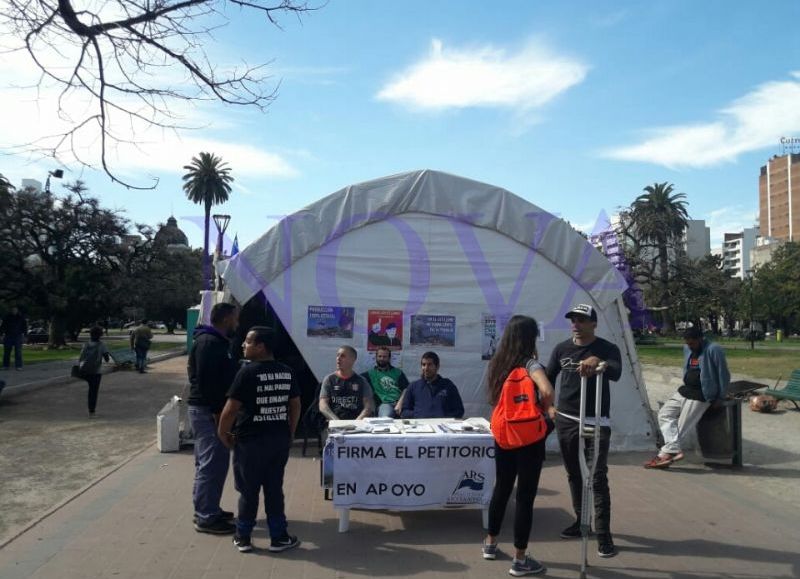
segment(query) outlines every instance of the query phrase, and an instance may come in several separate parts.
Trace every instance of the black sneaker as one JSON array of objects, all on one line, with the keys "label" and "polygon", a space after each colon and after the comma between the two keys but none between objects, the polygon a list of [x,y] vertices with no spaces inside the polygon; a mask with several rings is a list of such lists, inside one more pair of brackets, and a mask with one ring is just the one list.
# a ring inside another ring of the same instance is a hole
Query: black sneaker
[{"label": "black sneaker", "polygon": [[198,532],[222,535],[235,533],[236,527],[233,523],[221,519],[217,519],[209,523],[195,522],[194,527],[197,532]]},{"label": "black sneaker", "polygon": [[[220,512],[219,519],[226,521],[231,521],[235,518],[235,514],[229,511],[221,510]],[[198,518],[197,514],[193,514],[193,523],[198,523]]]},{"label": "black sneaker", "polygon": [[[573,522],[573,524],[561,531],[560,536],[562,539],[566,539],[581,538],[582,534],[581,535],[580,521]],[[591,536],[591,529],[589,533]]]},{"label": "black sneaker", "polygon": [[250,536],[244,536],[234,535],[233,540],[233,544],[235,545],[239,552],[245,553],[246,552],[251,552],[253,549]]},{"label": "black sneaker", "polygon": [[618,552],[613,542],[612,535],[609,533],[602,533],[597,535],[598,549],[598,556],[605,558],[610,558],[616,556]]},{"label": "black sneaker", "polygon": [[296,536],[286,534],[282,537],[272,539],[270,544],[269,551],[274,552],[280,552],[288,550],[298,546],[300,542]]}]

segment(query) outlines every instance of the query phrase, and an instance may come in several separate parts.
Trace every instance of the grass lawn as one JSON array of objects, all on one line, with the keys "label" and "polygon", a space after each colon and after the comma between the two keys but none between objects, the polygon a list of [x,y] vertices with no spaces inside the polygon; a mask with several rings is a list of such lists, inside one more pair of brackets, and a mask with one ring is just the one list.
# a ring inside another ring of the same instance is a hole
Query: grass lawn
[{"label": "grass lawn", "polygon": [[[770,387],[774,386],[774,381],[782,375],[781,387],[793,370],[800,368],[800,353],[790,350],[783,350],[766,347],[758,347],[764,343],[756,344],[756,350],[751,351],[747,343],[747,349],[734,349],[723,343],[730,371],[734,373],[739,373],[772,380]],[[642,363],[666,366],[680,366],[682,362],[682,347],[677,345],[638,345],[637,350],[639,359]]]},{"label": "grass lawn", "polygon": [[[77,360],[82,346],[82,343],[69,343],[66,348],[49,350],[41,345],[25,345],[23,351],[23,360],[26,365],[47,362],[69,360]],[[179,343],[159,342],[153,342],[149,352],[159,352],[177,349],[184,347],[184,345]],[[121,343],[112,341],[106,343],[107,347],[111,350],[126,348],[128,347]]]}]

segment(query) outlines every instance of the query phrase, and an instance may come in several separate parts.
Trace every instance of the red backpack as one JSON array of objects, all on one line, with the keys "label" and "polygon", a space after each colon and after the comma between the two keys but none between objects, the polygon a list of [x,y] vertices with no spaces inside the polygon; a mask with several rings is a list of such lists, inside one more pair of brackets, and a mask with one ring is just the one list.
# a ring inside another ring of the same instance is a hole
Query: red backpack
[{"label": "red backpack", "polygon": [[547,435],[547,428],[545,419],[536,401],[535,383],[530,377],[526,368],[518,367],[512,370],[504,382],[500,396],[491,416],[491,431],[499,447],[508,450],[532,444],[541,440]]}]

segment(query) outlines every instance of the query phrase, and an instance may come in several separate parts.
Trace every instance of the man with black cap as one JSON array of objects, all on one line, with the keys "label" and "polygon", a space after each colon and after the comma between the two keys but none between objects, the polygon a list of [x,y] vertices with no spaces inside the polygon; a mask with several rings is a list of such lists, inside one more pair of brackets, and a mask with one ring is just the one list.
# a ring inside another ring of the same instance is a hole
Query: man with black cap
[{"label": "man with black cap", "polygon": [[601,412],[599,419],[595,417],[595,391],[593,379],[586,391],[585,414],[588,423],[600,426],[598,449],[592,449],[593,439],[585,439],[587,452],[596,452],[598,457],[593,484],[595,508],[595,527],[599,557],[612,557],[617,554],[610,528],[610,514],[611,506],[607,472],[607,461],[610,437],[610,397],[609,382],[619,380],[621,373],[621,356],[619,348],[612,343],[595,335],[598,318],[593,306],[586,304],[577,304],[564,315],[570,320],[572,337],[556,345],[551,354],[546,370],[547,377],[554,386],[560,373],[561,379],[556,411],[552,406],[551,415],[555,421],[560,449],[567,474],[576,521],[560,533],[562,538],[579,538],[581,534],[580,525],[582,494],[582,477],[579,460],[579,443],[580,385],[582,377],[590,378],[598,374],[598,367],[603,364]]}]

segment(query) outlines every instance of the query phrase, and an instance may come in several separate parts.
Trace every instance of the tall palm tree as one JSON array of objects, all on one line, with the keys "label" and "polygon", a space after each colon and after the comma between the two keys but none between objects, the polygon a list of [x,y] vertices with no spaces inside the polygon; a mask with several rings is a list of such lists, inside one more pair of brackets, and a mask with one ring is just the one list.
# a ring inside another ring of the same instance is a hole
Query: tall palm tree
[{"label": "tall palm tree", "polygon": [[670,279],[669,272],[669,249],[674,248],[684,235],[688,222],[686,195],[682,193],[673,193],[674,185],[664,182],[646,186],[643,194],[637,197],[632,206],[631,216],[637,236],[640,240],[655,246],[657,252],[659,269],[659,279],[661,292],[660,305],[663,309],[665,330],[672,330],[672,317],[669,311],[670,302],[668,288]]},{"label": "tall palm tree", "polygon": [[183,177],[183,188],[189,200],[197,204],[203,204],[205,212],[203,264],[205,289],[210,289],[209,260],[209,234],[211,209],[213,205],[221,204],[228,200],[231,190],[230,183],[235,180],[230,174],[231,170],[221,158],[211,153],[201,152],[197,157],[193,157],[191,163],[183,167],[187,172]]}]

